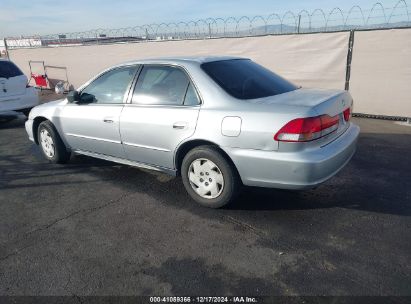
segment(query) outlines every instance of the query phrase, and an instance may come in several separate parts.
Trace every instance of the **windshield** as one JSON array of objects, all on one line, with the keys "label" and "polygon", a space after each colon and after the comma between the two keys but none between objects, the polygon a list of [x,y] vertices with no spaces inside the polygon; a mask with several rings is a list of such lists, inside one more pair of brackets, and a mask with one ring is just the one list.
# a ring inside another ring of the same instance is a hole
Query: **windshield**
[{"label": "windshield", "polygon": [[267,69],[259,65],[248,59],[234,59],[230,60],[226,60],[209,62],[201,65],[202,69],[229,94],[234,97],[240,99],[253,99],[276,95],[292,91],[298,89],[298,87]]}]

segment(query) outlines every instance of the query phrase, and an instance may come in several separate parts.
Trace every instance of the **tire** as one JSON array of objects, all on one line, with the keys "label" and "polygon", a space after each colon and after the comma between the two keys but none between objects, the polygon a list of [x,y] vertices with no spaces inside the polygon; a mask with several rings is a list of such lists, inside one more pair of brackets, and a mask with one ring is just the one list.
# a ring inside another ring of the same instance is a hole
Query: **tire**
[{"label": "tire", "polygon": [[37,130],[37,136],[39,145],[43,155],[49,162],[58,164],[62,164],[67,162],[70,158],[71,153],[67,151],[66,147],[52,123],[49,121],[42,121]]},{"label": "tire", "polygon": [[184,186],[189,195],[198,203],[203,206],[211,208],[220,208],[227,205],[233,201],[239,193],[241,189],[241,181],[235,168],[223,155],[216,147],[210,146],[199,146],[188,152],[182,161],[181,174]]}]

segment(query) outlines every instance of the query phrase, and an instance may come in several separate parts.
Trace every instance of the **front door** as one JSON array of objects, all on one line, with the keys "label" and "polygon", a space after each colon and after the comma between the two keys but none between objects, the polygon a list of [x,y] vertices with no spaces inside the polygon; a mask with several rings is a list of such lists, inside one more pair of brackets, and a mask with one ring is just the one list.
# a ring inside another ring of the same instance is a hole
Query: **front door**
[{"label": "front door", "polygon": [[195,89],[187,74],[180,68],[171,66],[153,65],[144,65],[135,87],[131,102],[125,106],[120,117],[120,131],[125,152],[128,159],[139,162],[166,168],[174,169],[174,152],[179,143],[194,134],[199,111],[199,99]]},{"label": "front door", "polygon": [[137,66],[126,66],[124,67],[116,68],[106,72],[94,80],[80,92],[80,101],[67,104],[60,113],[61,125],[63,132],[68,143],[73,150],[78,150],[122,158],[126,157],[121,143],[121,139],[119,131],[119,119],[124,106],[124,101],[136,72]]}]

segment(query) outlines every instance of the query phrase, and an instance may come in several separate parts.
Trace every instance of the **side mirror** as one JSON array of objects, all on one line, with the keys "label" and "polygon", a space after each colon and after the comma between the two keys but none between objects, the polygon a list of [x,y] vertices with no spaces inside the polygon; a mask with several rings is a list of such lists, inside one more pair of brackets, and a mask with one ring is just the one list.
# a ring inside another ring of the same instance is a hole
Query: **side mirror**
[{"label": "side mirror", "polygon": [[69,103],[73,103],[79,101],[80,99],[80,93],[79,95],[78,91],[74,90],[75,91],[70,91],[67,95],[67,99]]}]

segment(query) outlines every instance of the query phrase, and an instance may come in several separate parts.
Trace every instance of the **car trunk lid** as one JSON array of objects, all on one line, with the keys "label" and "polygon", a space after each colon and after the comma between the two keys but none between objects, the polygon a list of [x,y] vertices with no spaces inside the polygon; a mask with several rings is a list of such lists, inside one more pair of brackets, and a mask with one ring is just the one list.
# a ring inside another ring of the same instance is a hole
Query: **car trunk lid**
[{"label": "car trunk lid", "polygon": [[0,60],[0,98],[4,100],[10,97],[24,94],[26,89],[27,82],[27,78],[15,64],[9,61],[5,60]]},{"label": "car trunk lid", "polygon": [[264,104],[296,106],[311,107],[315,107],[336,97],[340,95],[345,95],[346,91],[339,90],[317,89],[311,89],[301,88],[296,90],[281,94],[257,99],[249,100],[251,102],[260,104]]},{"label": "car trunk lid", "polygon": [[21,75],[21,76],[12,77],[8,78],[0,78],[0,98],[4,98],[11,97],[17,95],[21,95],[25,93],[25,91],[27,83],[27,79],[25,75]]},{"label": "car trunk lid", "polygon": [[348,127],[348,122],[344,117],[344,111],[352,107],[352,100],[351,96],[347,91],[337,90],[315,89],[298,89],[290,92],[274,96],[251,100],[250,102],[267,106],[275,111],[286,108],[292,108],[292,111],[296,113],[296,118],[306,118],[306,116],[301,116],[301,113],[313,113],[309,116],[322,116],[327,115],[335,121],[338,117],[338,125],[332,132],[328,133],[313,141],[316,144],[324,145],[332,141],[345,131]]}]

